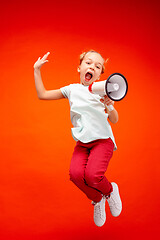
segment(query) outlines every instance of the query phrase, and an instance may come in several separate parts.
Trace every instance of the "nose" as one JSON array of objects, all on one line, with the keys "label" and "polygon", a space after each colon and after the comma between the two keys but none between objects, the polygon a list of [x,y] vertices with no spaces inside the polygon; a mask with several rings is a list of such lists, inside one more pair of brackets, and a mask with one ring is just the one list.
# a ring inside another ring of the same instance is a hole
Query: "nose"
[{"label": "nose", "polygon": [[94,70],[94,66],[93,62],[90,66],[90,69],[93,70]]}]

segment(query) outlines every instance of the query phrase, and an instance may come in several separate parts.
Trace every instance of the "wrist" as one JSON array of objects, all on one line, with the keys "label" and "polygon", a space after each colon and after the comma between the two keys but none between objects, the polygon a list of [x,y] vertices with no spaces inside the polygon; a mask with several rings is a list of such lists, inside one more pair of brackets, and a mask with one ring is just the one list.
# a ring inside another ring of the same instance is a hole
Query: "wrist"
[{"label": "wrist", "polygon": [[113,105],[105,105],[105,109],[106,107],[109,111],[110,112],[114,110],[115,109]]},{"label": "wrist", "polygon": [[34,67],[34,72],[40,72],[40,68],[38,67]]}]

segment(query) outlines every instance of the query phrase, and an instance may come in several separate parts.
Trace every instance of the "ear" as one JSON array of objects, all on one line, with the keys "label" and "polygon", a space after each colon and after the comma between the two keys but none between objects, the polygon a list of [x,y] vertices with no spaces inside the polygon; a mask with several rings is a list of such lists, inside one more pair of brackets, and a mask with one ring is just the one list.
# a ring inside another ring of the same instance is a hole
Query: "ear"
[{"label": "ear", "polygon": [[79,68],[78,66],[77,71],[80,72],[80,67]]}]

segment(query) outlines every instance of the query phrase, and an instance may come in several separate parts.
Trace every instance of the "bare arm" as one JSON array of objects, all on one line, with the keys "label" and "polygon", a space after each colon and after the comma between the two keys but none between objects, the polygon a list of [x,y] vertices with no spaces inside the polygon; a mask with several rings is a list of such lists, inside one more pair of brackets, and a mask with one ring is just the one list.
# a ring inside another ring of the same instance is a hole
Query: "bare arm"
[{"label": "bare arm", "polygon": [[40,70],[43,65],[48,62],[47,58],[50,53],[49,52],[46,54],[41,58],[39,57],[37,61],[35,62],[34,67],[34,73],[35,85],[37,93],[39,99],[44,100],[55,100],[64,98],[64,97],[60,89],[54,90],[46,90],[43,84],[43,83]]},{"label": "bare arm", "polygon": [[107,107],[108,104],[108,106],[111,105],[113,106],[114,105],[114,101],[112,101],[112,100],[107,97],[109,96],[105,96],[102,100],[101,98],[101,102],[103,102],[105,106],[105,110],[107,114],[108,113],[109,120],[113,123],[114,123],[114,124],[118,122],[118,114],[117,110],[113,107],[113,110],[109,111]]},{"label": "bare arm", "polygon": [[110,121],[115,124],[116,123],[118,122],[118,113],[116,109],[115,108],[111,111],[110,111],[107,109],[109,116],[108,116]]}]

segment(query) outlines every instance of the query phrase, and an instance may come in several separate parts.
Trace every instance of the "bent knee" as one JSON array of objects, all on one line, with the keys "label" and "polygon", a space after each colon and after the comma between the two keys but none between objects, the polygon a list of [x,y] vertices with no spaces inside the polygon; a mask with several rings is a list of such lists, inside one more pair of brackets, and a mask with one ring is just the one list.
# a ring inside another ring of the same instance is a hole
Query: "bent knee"
[{"label": "bent knee", "polygon": [[86,171],[85,174],[85,181],[87,185],[91,187],[95,187],[103,178],[103,176],[100,176],[94,173],[92,173],[88,171]]},{"label": "bent knee", "polygon": [[70,169],[69,173],[70,177],[70,180],[73,182],[81,180],[84,180],[84,173],[79,169]]}]

